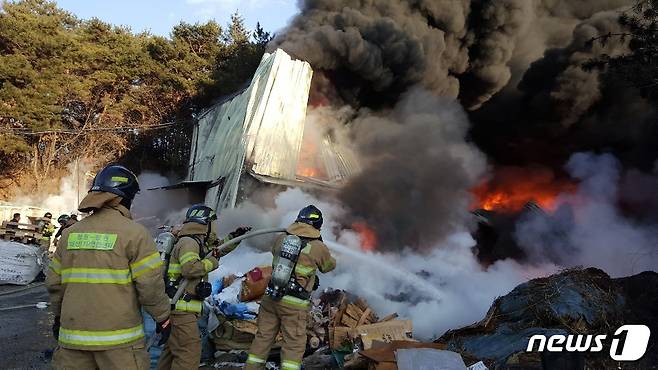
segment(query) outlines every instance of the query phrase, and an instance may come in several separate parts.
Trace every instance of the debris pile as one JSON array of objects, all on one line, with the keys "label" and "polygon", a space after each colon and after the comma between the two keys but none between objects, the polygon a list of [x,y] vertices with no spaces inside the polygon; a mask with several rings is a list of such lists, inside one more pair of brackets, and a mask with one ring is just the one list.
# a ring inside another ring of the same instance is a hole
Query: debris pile
[{"label": "debris pile", "polygon": [[29,217],[31,223],[20,223],[8,221],[3,221],[0,227],[0,239],[7,241],[12,241],[25,244],[38,245],[43,245],[46,249],[49,245],[49,239],[44,237],[43,232],[46,226],[50,223],[49,219],[41,217]]},{"label": "debris pile", "polygon": [[[366,350],[388,343],[415,343],[415,347],[423,347],[412,339],[412,324],[410,320],[399,320],[396,313],[380,318],[364,299],[355,296],[345,291],[328,289],[312,301],[307,329],[307,351],[303,366],[308,369],[343,368],[367,368],[370,359],[359,354],[359,351]],[[264,294],[272,272],[271,266],[259,266],[241,276],[231,275],[225,276],[213,283],[213,295],[206,301],[207,323],[205,330],[208,334],[209,343],[212,343],[216,367],[220,365],[224,367],[236,366],[247,359],[243,352],[248,350],[257,330],[256,319],[260,300]],[[271,359],[275,360],[282,340],[279,334],[271,353]],[[433,349],[437,344],[430,343],[426,345]]]},{"label": "debris pile", "polygon": [[[654,311],[647,311],[647,307],[655,307],[658,302],[658,273],[646,272],[628,278],[613,279],[601,270],[595,268],[571,269],[548,277],[535,279],[520,285],[507,295],[497,299],[481,321],[472,325],[448,332],[436,341],[463,356],[482,359],[488,367],[535,369],[550,368],[550,363],[557,361],[559,367],[564,367],[566,363],[576,366],[585,363],[592,368],[615,368],[609,356],[609,343],[604,343],[605,349],[599,352],[554,354],[547,352],[526,352],[529,338],[534,335],[605,334],[611,337],[616,329],[625,324],[641,324],[653,326],[653,330],[657,330],[658,314]],[[645,357],[640,360],[647,364],[656,364],[656,342],[650,342]]]}]

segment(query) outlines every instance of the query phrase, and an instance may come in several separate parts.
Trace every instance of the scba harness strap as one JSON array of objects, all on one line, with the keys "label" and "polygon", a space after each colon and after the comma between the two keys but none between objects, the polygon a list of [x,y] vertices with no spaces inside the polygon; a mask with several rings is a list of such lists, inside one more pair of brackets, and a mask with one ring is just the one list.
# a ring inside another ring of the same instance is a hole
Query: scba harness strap
[{"label": "scba harness strap", "polygon": [[[196,294],[191,294],[186,292],[182,295],[180,300],[176,304],[176,309],[178,309],[179,303],[186,302],[202,301],[211,294],[212,288],[209,283],[202,280],[195,287]],[[165,291],[170,298],[174,298],[183,276],[179,273],[173,281],[169,275],[165,279]],[[198,235],[183,235],[178,240],[186,237],[194,240],[197,244],[199,248],[198,256],[202,261],[207,254],[204,247],[205,243]],[[170,271],[171,267],[171,254],[166,257],[166,263],[167,267],[165,271]],[[182,259],[178,261],[181,266],[193,259]],[[177,269],[181,269],[180,265]],[[187,309],[183,309],[184,311],[188,311]]]},{"label": "scba harness strap", "polygon": [[314,240],[321,240],[321,238],[313,238],[303,237],[289,233],[285,233],[289,236],[293,235],[299,238],[303,247],[299,249],[295,255],[290,255],[282,249],[279,253],[279,258],[285,258],[294,262],[288,283],[282,291],[276,291],[271,279],[268,287],[270,292],[276,292],[278,294],[269,294],[275,299],[280,299],[287,295],[303,300],[307,300],[310,299],[312,292],[308,292],[304,287],[299,284],[295,270],[297,269],[297,264],[300,256],[303,250],[308,247],[310,242]]}]

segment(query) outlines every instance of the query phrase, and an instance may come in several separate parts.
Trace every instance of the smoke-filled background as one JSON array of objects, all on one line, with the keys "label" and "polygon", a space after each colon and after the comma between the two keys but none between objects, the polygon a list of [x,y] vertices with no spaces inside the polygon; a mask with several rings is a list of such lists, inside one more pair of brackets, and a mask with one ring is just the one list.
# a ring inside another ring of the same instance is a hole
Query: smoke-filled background
[{"label": "smoke-filled background", "polygon": [[398,250],[408,245],[424,251],[462,227],[472,201],[471,190],[485,180],[496,181],[510,166],[519,169],[519,176],[506,186],[507,190],[535,180],[536,168],[551,179],[543,185],[554,188],[553,198],[563,187],[552,185],[572,178],[564,165],[575,152],[612,153],[621,167],[650,172],[658,154],[658,136],[653,105],[634,88],[596,69],[582,68],[587,61],[604,55],[613,56],[628,52],[628,37],[592,43],[597,36],[624,31],[618,19],[635,2],[631,0],[587,1],[536,0],[462,1],[385,0],[381,1],[309,0],[300,2],[300,12],[270,44],[270,49],[281,48],[298,58],[309,61],[315,71],[311,97],[312,106],[350,107],[355,112],[349,124],[353,145],[360,155],[364,170],[344,187],[338,196],[355,221],[364,221],[377,232],[381,249]]},{"label": "smoke-filled background", "polygon": [[[463,230],[453,234],[445,240],[433,246],[429,252],[420,254],[408,248],[402,249],[397,253],[366,252],[366,259],[356,259],[344,254],[334,252],[338,262],[336,270],[320,276],[320,290],[331,287],[346,290],[367,300],[380,316],[396,312],[402,317],[413,319],[415,337],[422,339],[431,339],[447,330],[479,320],[484,314],[495,297],[505,293],[527,279],[557,271],[557,266],[548,262],[525,267],[512,260],[500,261],[486,269],[480,265],[470,249],[475,243],[467,231]],[[241,204],[238,208],[224,211],[219,217],[219,230],[225,233],[242,224],[249,223],[257,227],[287,226],[294,220],[299,209],[311,203],[321,208],[325,217],[325,224],[322,229],[323,239],[328,243],[337,242],[359,252],[362,238],[354,231],[342,228],[341,221],[350,212],[331,199],[319,198],[299,189],[290,189],[274,196],[275,207],[264,207],[249,201]],[[223,259],[219,269],[211,275],[211,280],[230,273],[242,274],[255,266],[271,264],[272,255],[267,250],[270,246],[268,237],[247,240],[236,250]],[[417,278],[410,280],[391,273],[391,269],[408,271]],[[421,290],[416,279],[435,287],[432,291]]]}]

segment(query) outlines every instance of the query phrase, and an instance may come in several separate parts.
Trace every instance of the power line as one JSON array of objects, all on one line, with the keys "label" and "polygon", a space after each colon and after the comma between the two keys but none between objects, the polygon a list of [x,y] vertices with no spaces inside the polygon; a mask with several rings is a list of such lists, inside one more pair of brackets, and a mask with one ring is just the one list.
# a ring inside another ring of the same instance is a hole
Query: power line
[{"label": "power line", "polygon": [[93,132],[106,131],[116,132],[138,130],[148,130],[161,129],[173,126],[182,121],[177,121],[175,122],[171,122],[152,125],[133,126],[111,127],[93,127],[81,130],[69,130],[65,129],[57,130],[28,131],[28,129],[20,128],[9,128],[1,129],[0,133],[9,133],[17,135],[23,135],[28,136],[35,135],[54,134],[75,135],[88,132]]}]

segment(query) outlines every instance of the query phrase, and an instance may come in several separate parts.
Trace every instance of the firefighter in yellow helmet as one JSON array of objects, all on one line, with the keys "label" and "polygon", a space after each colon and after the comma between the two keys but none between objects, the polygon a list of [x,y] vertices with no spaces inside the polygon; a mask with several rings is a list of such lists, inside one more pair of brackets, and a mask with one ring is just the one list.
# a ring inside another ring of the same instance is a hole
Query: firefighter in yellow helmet
[{"label": "firefighter in yellow helmet", "polygon": [[51,237],[55,231],[55,227],[52,221],[52,212],[46,212],[43,217],[43,219],[39,221],[37,225],[40,227],[42,236],[41,243],[43,247],[47,250],[50,246],[51,241]]},{"label": "firefighter in yellow helmet", "polygon": [[55,228],[56,228],[52,221],[52,213],[50,212],[46,212],[43,217],[44,218],[48,220],[48,221],[43,224],[43,229],[42,233],[44,237],[50,237],[55,232]]},{"label": "firefighter in yellow helmet", "polygon": [[[158,363],[158,370],[171,369],[198,369],[201,355],[201,340],[197,322],[203,306],[203,300],[210,296],[212,287],[208,281],[207,274],[218,267],[218,259],[236,248],[238,244],[234,245],[222,252],[212,249],[219,242],[213,228],[213,221],[217,219],[214,209],[201,204],[189,208],[186,215],[186,219],[181,229],[178,233],[178,241],[172,250],[168,262],[167,275],[168,279],[167,288],[168,295],[173,298],[182,280],[186,279],[188,283],[182,296],[175,304],[171,319],[172,327],[171,336],[162,353]],[[247,227],[241,227],[228,234],[225,241],[244,234],[251,229]]]},{"label": "firefighter in yellow helmet", "polygon": [[317,283],[316,270],[325,273],[333,270],[337,263],[322,240],[319,232],[323,221],[321,212],[314,205],[309,205],[300,211],[296,221],[287,228],[287,235],[283,235],[277,239],[272,248],[273,257],[273,274],[266,295],[261,302],[257,323],[258,329],[254,340],[251,345],[245,369],[262,369],[277,335],[280,331],[283,337],[281,356],[281,370],[297,370],[301,368],[301,362],[306,346],[306,330],[308,313],[310,308],[310,297]]},{"label": "firefighter in yellow helmet", "polygon": [[55,316],[53,332],[60,343],[53,357],[53,369],[149,369],[148,355],[145,349],[142,307],[157,321],[157,332],[162,333],[162,342],[166,341],[170,330],[169,320],[170,304],[164,290],[164,282],[162,278],[162,262],[149,232],[142,226],[131,220],[129,211],[134,196],[139,190],[137,178],[130,170],[118,165],[109,165],[98,173],[88,194],[79,205],[80,211],[93,213],[64,231],[49,267],[46,283],[50,294],[51,308]]}]

